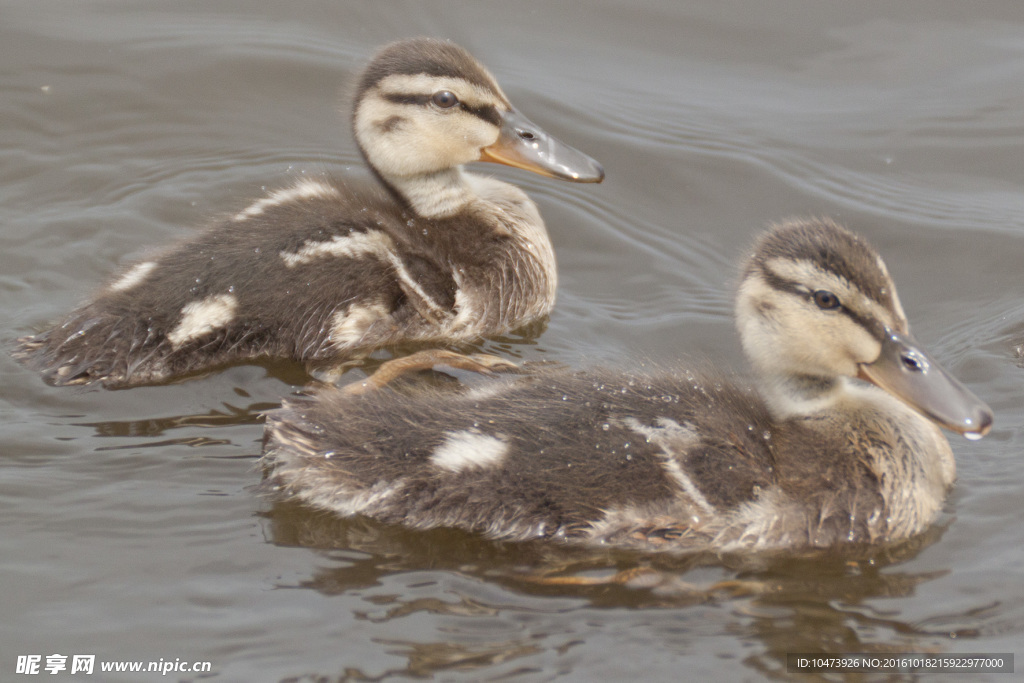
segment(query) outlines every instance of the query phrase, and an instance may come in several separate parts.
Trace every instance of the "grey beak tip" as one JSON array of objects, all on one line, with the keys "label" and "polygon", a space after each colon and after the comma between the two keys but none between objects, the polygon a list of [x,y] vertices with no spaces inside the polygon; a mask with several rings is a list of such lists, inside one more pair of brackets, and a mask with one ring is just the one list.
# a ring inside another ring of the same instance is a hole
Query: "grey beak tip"
[{"label": "grey beak tip", "polygon": [[585,174],[579,174],[569,179],[576,182],[585,183],[601,183],[604,179],[605,175],[602,168],[599,167],[592,172]]}]

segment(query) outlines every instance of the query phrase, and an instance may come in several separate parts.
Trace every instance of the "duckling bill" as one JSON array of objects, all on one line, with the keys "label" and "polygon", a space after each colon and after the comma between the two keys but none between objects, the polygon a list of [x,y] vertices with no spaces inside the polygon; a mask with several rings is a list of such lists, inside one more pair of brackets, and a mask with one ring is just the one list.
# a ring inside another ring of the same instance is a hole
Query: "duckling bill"
[{"label": "duckling bill", "polygon": [[601,182],[604,171],[595,160],[553,138],[518,112],[486,69],[462,48],[447,42],[423,38],[387,45],[367,66],[355,90],[353,137],[378,183],[368,188],[329,178],[308,178],[259,200],[196,235],[127,269],[87,302],[48,330],[21,340],[15,354],[55,385],[100,383],[114,387],[161,381],[263,356],[327,363],[360,356],[376,348],[412,341],[461,341],[506,332],[546,317],[554,305],[557,278],[553,248],[536,206],[522,190],[499,180],[465,171],[465,163],[491,161],[574,182]]},{"label": "duckling bill", "polygon": [[952,450],[940,428],[980,437],[991,429],[992,412],[915,342],[885,264],[865,240],[828,220],[805,220],[776,225],[759,240],[744,266],[736,300],[736,320],[743,347],[755,371],[750,384],[715,368],[676,368],[640,371],[538,369],[513,378],[483,380],[457,393],[419,387],[400,391],[387,386],[358,395],[334,388],[287,402],[267,417],[263,462],[271,491],[344,516],[363,515],[415,528],[458,527],[499,540],[539,539],[687,552],[786,549],[900,541],[921,532],[936,518],[956,471]]}]

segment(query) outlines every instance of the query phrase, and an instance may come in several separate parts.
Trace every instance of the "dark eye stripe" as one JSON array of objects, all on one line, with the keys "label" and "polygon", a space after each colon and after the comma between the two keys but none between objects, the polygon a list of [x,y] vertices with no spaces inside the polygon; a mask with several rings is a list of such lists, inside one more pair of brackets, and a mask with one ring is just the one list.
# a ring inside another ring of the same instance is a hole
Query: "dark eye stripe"
[{"label": "dark eye stripe", "polygon": [[488,105],[477,107],[472,107],[462,102],[463,109],[469,113],[497,127],[501,126],[501,117],[498,111],[494,106]]},{"label": "dark eye stripe", "polygon": [[[494,106],[488,105],[476,107],[468,105],[464,102],[460,102],[459,106],[462,110],[479,118],[495,126],[500,126],[501,120],[500,114]],[[434,93],[428,95],[412,94],[384,93],[383,97],[388,101],[396,104],[425,106],[431,103]]]},{"label": "dark eye stripe", "polygon": [[390,102],[398,104],[409,105],[425,105],[430,102],[432,95],[415,95],[392,93],[384,93],[383,97]]},{"label": "dark eye stripe", "polygon": [[[815,291],[807,291],[807,287],[786,279],[766,270],[762,270],[766,281],[773,289],[790,293],[809,300],[813,303]],[[872,318],[862,315],[842,304],[840,299],[839,307],[830,310],[846,316],[873,335],[880,336],[884,333],[884,324]]]}]

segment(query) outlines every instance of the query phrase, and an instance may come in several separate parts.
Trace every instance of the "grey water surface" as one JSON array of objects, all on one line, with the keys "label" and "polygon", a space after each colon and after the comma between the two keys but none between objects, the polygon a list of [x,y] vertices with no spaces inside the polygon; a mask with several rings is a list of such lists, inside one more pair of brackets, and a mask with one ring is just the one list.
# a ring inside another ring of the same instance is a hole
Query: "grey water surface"
[{"label": "grey water surface", "polygon": [[[643,680],[787,678],[787,652],[1015,652],[1024,640],[1024,372],[1018,363],[1024,332],[1024,8],[1019,2],[630,1],[552,2],[237,0],[129,3],[106,0],[4,0],[0,5],[0,505],[0,681],[68,678],[16,674],[17,655],[94,654],[98,661],[210,661],[210,674],[92,674],[75,680]],[[526,189],[541,206],[560,260],[559,302],[546,330],[483,343],[483,349],[513,358],[576,365],[695,357],[743,369],[730,315],[736,262],[766,223],[796,215],[829,215],[869,237],[886,258],[919,341],[996,410],[995,429],[979,443],[952,436],[960,477],[938,524],[920,540],[877,552],[740,560],[699,566],[686,558],[572,551],[543,544],[496,544],[453,532],[414,533],[362,520],[340,521],[258,496],[261,415],[309,381],[301,367],[285,363],[239,366],[186,382],[119,391],[50,388],[7,356],[17,337],[40,329],[88,295],[118,267],[308,173],[367,178],[348,131],[347,87],[369,54],[386,41],[416,35],[450,37],[488,64],[513,102],[532,120],[605,164],[604,185],[570,185],[507,168],[480,167]],[[639,579],[615,584],[615,572],[639,570]],[[538,574],[574,581],[539,583]]]}]

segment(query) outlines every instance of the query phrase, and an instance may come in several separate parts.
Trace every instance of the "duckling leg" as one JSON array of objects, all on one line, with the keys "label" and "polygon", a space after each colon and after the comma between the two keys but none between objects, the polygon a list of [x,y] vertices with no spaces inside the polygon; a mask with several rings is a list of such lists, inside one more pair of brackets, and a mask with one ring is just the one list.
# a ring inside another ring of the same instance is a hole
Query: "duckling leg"
[{"label": "duckling leg", "polygon": [[476,372],[487,375],[497,372],[515,371],[520,368],[515,364],[493,355],[485,354],[475,354],[467,355],[452,351],[440,349],[430,349],[385,362],[370,376],[361,382],[357,382],[346,385],[342,390],[346,394],[357,395],[381,388],[400,376],[412,371],[427,370],[439,365]]}]

